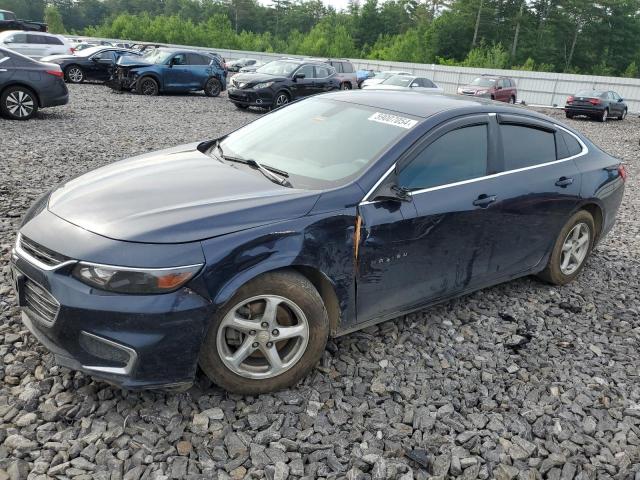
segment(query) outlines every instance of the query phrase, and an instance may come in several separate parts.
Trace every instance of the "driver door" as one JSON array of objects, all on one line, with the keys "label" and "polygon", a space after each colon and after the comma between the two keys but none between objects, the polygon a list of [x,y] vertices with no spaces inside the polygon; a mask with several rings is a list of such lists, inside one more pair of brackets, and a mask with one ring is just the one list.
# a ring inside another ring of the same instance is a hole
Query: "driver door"
[{"label": "driver door", "polygon": [[169,64],[164,66],[164,88],[167,90],[172,90],[176,91],[183,90],[188,90],[191,78],[191,72],[187,64],[187,53],[177,53],[169,60]]},{"label": "driver door", "polygon": [[293,78],[299,74],[304,74],[306,78],[301,78],[295,79],[294,83],[295,93],[296,97],[303,97],[311,95],[314,93],[315,83],[315,78],[314,66],[311,64],[307,64],[299,67],[293,74]]},{"label": "driver door", "polygon": [[93,79],[100,80],[107,80],[110,75],[110,70],[115,63],[116,57],[114,51],[104,51],[92,56],[90,64],[87,68],[88,76]]},{"label": "driver door", "polygon": [[[494,168],[496,148],[491,134],[496,129],[489,121],[489,116],[485,114],[471,116],[451,121],[429,133],[397,163],[394,175],[396,184],[410,189],[410,201],[379,200],[374,193],[358,206],[361,225],[357,279],[357,313],[358,323],[393,317],[404,311],[409,311],[472,289],[486,279],[489,262],[486,246],[486,206],[481,200],[487,187],[484,177]],[[379,188],[385,189],[384,180]]]}]

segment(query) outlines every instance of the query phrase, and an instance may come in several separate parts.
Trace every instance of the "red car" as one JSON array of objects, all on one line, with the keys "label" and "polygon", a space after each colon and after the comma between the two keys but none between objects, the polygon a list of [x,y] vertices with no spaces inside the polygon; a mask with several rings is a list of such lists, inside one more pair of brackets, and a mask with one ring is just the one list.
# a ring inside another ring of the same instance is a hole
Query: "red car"
[{"label": "red car", "polygon": [[484,75],[477,78],[467,85],[458,88],[457,94],[489,98],[493,100],[515,104],[517,97],[517,90],[515,81],[511,78],[499,76],[494,76]]}]

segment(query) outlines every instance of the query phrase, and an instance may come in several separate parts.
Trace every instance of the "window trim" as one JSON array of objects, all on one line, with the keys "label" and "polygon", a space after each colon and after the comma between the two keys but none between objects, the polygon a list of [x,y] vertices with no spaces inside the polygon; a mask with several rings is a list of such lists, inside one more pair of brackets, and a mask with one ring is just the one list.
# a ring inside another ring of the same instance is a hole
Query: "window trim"
[{"label": "window trim", "polygon": [[[558,124],[553,124],[558,130],[562,130],[575,138],[583,149],[580,153],[569,157],[553,161],[512,170],[507,170],[472,179],[465,180],[461,181],[429,188],[408,192],[408,195],[413,196],[417,194],[425,193],[438,190],[495,178],[506,175],[548,166],[576,159],[589,153],[588,147],[579,137],[566,128]],[[374,200],[370,198],[391,173],[394,172],[399,163],[406,157],[404,153],[400,159],[395,161],[391,166],[372,187],[362,199],[359,205],[365,205],[379,202],[383,200]],[[496,113],[488,113],[489,117],[496,116]],[[416,146],[416,144],[407,150],[413,151]],[[493,140],[490,137],[488,147]],[[423,143],[418,140],[418,144]],[[491,135],[491,129],[488,134]],[[428,132],[426,135],[430,136]]]},{"label": "window trim", "polygon": [[[315,76],[315,64],[310,63],[306,63],[301,65],[296,69],[295,69],[291,75],[291,78],[294,78],[297,73],[303,68],[309,66],[311,66]],[[306,77],[305,75],[304,80],[312,79],[312,80],[317,78],[315,77]]]}]

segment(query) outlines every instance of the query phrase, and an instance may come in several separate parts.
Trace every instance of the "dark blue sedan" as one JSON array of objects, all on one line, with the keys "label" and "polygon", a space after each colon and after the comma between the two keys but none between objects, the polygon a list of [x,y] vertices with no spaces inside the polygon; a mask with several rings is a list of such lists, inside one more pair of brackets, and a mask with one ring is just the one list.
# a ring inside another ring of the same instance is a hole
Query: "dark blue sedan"
[{"label": "dark blue sedan", "polygon": [[118,61],[115,69],[107,85],[116,90],[135,90],[138,94],[154,96],[160,93],[202,91],[208,96],[215,97],[226,89],[227,71],[221,56],[201,51],[164,48],[156,48],[143,57],[135,56],[123,56]]},{"label": "dark blue sedan", "polygon": [[612,228],[623,194],[626,173],[622,165],[579,133],[542,114],[485,100],[408,92],[370,90],[319,95],[281,108],[222,138],[138,156],[71,179],[36,201],[24,218],[12,256],[12,267],[24,324],[54,353],[58,363],[130,388],[183,387],[192,383],[198,364],[213,381],[230,391],[255,394],[293,385],[312,369],[322,355],[328,339],[502,282],[532,274],[558,286],[572,281],[582,270],[593,248]]}]

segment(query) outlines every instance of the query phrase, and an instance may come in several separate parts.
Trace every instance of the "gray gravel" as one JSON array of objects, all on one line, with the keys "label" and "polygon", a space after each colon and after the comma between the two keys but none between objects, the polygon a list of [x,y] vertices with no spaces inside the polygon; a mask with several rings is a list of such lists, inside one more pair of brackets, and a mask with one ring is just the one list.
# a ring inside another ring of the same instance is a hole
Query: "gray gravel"
[{"label": "gray gravel", "polygon": [[640,479],[640,318],[640,192],[640,120],[636,117],[605,124],[578,120],[569,122],[611,153],[626,159],[630,177],[616,229],[599,247],[577,282],[559,289],[528,278],[505,284],[329,342],[322,364],[296,388],[273,395],[246,397],[229,395],[203,380],[185,394],[120,392],[83,374],[61,369],[21,324],[10,287],[7,263],[19,217],[39,194],[62,180],[129,155],[211,137],[237,127],[257,117],[256,113],[238,111],[223,98],[212,99],[197,95],[149,98],[113,93],[100,85],[71,86],[72,101],[69,106],[42,111],[37,120],[25,123],[0,121],[0,379],[0,479],[200,479],[257,478],[440,479],[457,477],[467,479]]}]

